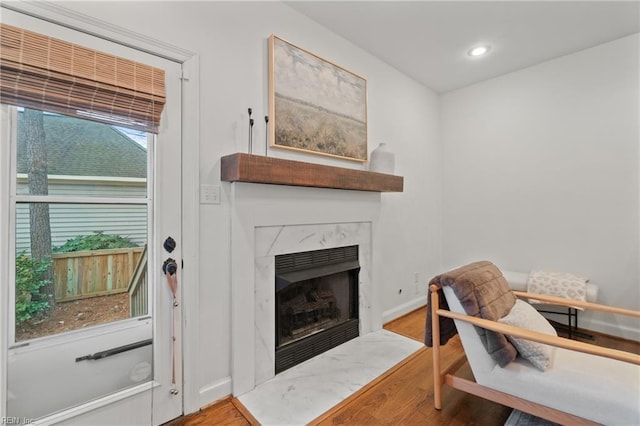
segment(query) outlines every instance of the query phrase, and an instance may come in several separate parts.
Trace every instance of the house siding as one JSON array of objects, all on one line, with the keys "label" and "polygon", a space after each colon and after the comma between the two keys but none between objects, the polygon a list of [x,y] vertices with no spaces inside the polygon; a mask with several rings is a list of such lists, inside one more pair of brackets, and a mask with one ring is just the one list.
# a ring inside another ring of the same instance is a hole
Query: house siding
[{"label": "house siding", "polygon": [[[70,239],[80,235],[88,235],[98,231],[128,238],[136,244],[142,246],[147,242],[147,209],[145,205],[56,204],[50,204],[50,221],[53,247],[60,246]],[[145,197],[146,186],[142,185],[120,184],[114,185],[96,184],[70,184],[50,184],[50,195],[89,196],[114,197]],[[29,211],[29,203],[18,203],[16,209],[16,252],[30,252]],[[25,183],[18,183],[18,193],[27,193],[28,189]]]}]

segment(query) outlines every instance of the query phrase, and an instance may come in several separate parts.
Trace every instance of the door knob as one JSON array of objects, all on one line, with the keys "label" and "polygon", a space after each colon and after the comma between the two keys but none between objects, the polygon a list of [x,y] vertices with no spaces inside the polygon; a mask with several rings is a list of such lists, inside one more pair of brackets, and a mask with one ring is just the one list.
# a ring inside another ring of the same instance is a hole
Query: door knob
[{"label": "door knob", "polygon": [[175,259],[171,258],[167,258],[164,262],[162,266],[162,270],[164,274],[173,275],[177,272],[177,267],[178,267],[176,262]]}]

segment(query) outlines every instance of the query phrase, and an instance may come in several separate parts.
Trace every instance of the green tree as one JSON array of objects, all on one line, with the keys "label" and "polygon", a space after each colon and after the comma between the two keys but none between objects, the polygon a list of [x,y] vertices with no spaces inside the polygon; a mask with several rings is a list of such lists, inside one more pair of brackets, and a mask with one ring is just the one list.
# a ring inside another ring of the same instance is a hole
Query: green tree
[{"label": "green tree", "polygon": [[[25,137],[29,162],[28,179],[29,194],[34,195],[48,195],[48,179],[46,145],[46,137],[44,126],[43,112],[25,108],[24,113],[24,125]],[[30,222],[30,239],[31,257],[35,260],[39,260],[49,265],[43,276],[44,285],[40,287],[40,293],[48,303],[49,309],[55,306],[53,278],[53,272],[50,261],[52,252],[49,207],[48,203],[33,203],[29,203]]]},{"label": "green tree", "polygon": [[42,288],[49,284],[45,276],[51,267],[51,259],[45,260],[39,259],[35,259],[23,252],[16,257],[16,301],[15,316],[18,324],[22,323],[43,312],[46,312],[49,306],[47,301],[43,299],[43,295],[39,293]]},{"label": "green tree", "polygon": [[80,235],[66,241],[62,246],[56,247],[52,250],[56,253],[65,252],[72,252],[94,250],[110,249],[136,247],[137,245],[129,240],[128,238],[117,235],[104,234],[104,231],[94,231],[94,233],[89,235]]}]

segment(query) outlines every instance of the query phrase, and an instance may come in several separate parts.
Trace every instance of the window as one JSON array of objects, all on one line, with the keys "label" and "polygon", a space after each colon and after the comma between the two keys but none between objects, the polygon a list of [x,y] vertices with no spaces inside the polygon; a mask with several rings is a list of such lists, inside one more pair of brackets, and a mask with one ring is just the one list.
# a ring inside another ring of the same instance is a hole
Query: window
[{"label": "window", "polygon": [[148,289],[146,285],[146,253],[149,207],[147,131],[156,131],[164,103],[164,74],[162,70],[5,24],[1,24],[0,62],[2,74],[0,89],[1,103],[15,106],[10,122],[15,138],[15,238],[14,341],[39,337],[148,313]]}]

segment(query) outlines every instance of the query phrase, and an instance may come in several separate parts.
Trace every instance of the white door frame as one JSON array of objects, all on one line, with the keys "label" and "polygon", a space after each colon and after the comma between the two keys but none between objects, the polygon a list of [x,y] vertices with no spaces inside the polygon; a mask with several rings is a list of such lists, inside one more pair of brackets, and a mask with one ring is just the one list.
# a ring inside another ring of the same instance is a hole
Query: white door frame
[{"label": "white door frame", "polygon": [[[198,343],[199,333],[199,252],[199,190],[199,144],[199,58],[195,53],[136,33],[70,10],[51,2],[14,1],[2,3],[2,7],[35,17],[162,57],[182,64],[183,75],[182,94],[182,196],[182,260],[186,266],[182,271],[182,305],[187,306],[182,315],[183,409],[185,413],[196,412],[200,407],[200,386],[197,373],[199,369]],[[6,362],[1,362],[0,367],[0,417],[6,417],[7,383]],[[8,279],[9,244],[8,238],[0,238],[0,263],[1,279]],[[0,144],[0,170],[9,166],[10,153],[8,144]],[[7,342],[6,327],[0,327],[0,353],[7,354]],[[0,180],[0,200],[8,200],[10,189],[8,181]],[[0,224],[9,224],[9,210],[0,207]],[[0,306],[0,318],[7,318],[6,306]],[[96,414],[109,408],[95,406]],[[136,401],[130,400],[131,407],[140,409]],[[0,299],[5,301],[8,294],[2,293]]]}]

